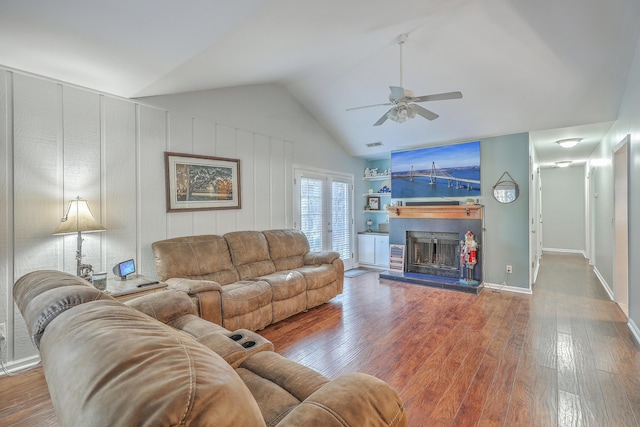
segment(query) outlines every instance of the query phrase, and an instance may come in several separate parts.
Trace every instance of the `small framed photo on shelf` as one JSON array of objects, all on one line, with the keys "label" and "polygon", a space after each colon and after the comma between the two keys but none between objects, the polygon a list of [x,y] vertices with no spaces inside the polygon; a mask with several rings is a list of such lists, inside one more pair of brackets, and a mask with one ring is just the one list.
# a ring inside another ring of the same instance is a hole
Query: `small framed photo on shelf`
[{"label": "small framed photo on shelf", "polygon": [[380,210],[380,197],[376,196],[368,196],[367,200],[367,204],[369,205],[370,210]]}]

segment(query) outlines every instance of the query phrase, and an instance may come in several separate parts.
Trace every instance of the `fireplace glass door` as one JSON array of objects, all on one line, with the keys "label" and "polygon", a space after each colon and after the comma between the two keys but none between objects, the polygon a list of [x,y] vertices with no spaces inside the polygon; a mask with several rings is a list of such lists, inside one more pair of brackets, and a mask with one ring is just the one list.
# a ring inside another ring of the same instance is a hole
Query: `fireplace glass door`
[{"label": "fireplace glass door", "polygon": [[407,271],[411,272],[452,277],[460,277],[460,241],[457,233],[407,231]]}]

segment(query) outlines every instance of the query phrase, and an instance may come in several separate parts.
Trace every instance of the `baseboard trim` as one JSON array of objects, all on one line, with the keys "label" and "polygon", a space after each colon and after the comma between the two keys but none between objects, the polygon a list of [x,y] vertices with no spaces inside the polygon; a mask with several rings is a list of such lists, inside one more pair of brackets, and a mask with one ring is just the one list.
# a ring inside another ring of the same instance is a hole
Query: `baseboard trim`
[{"label": "baseboard trim", "polygon": [[542,252],[546,252],[565,253],[582,255],[584,258],[588,258],[585,250],[568,249],[552,248],[542,248]]},{"label": "baseboard trim", "polygon": [[630,317],[627,324],[635,340],[636,344],[640,346],[640,330],[638,327]]},{"label": "baseboard trim", "polygon": [[[33,356],[15,361],[13,361],[6,364],[5,363],[5,367],[9,373],[18,373],[23,370],[30,368],[38,364],[41,360],[39,356]],[[6,375],[3,370],[0,370],[0,377]]]},{"label": "baseboard trim", "polygon": [[503,290],[505,291],[518,293],[531,295],[533,290],[524,288],[506,285],[483,282],[484,287],[489,289],[496,290]]},{"label": "baseboard trim", "polygon": [[614,297],[613,292],[604,278],[600,273],[597,268],[597,267],[593,266],[593,269],[594,273],[598,279],[606,293],[607,293],[611,301],[614,301]]}]

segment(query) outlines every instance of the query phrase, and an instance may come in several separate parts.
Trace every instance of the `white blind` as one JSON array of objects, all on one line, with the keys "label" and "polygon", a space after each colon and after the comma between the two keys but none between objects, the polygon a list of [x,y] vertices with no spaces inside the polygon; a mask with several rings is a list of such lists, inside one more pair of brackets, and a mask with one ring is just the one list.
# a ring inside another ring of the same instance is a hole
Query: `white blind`
[{"label": "white blind", "polygon": [[351,240],[350,197],[350,184],[344,182],[332,181],[332,217],[331,221],[332,225],[332,250],[338,252],[343,260],[351,258]]},{"label": "white blind", "polygon": [[300,182],[300,202],[301,230],[306,236],[309,242],[311,251],[322,251],[323,219],[323,210],[324,180],[315,178],[301,177]]}]

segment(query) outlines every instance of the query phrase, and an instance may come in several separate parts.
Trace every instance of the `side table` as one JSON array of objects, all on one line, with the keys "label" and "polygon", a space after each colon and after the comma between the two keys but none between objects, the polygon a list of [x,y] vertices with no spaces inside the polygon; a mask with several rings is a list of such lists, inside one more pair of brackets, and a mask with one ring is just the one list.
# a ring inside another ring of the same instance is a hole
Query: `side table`
[{"label": "side table", "polygon": [[168,284],[143,276],[138,276],[134,277],[130,277],[126,280],[120,280],[116,278],[108,278],[107,283],[106,292],[117,300],[123,302],[148,294],[165,290]]}]

